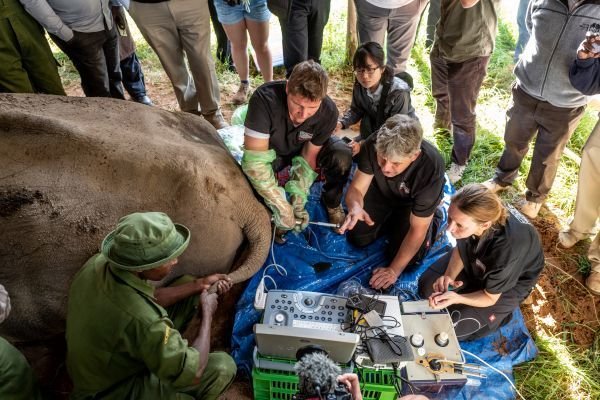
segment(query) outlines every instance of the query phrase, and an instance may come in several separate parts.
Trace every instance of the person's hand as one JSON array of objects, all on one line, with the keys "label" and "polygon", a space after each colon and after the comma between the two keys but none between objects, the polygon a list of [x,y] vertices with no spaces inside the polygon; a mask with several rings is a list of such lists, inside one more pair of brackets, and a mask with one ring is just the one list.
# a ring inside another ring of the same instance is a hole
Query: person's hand
[{"label": "person's hand", "polygon": [[341,122],[338,121],[335,128],[334,132],[339,132],[342,128],[343,130],[343,127],[341,123]]},{"label": "person's hand", "polygon": [[299,196],[291,195],[291,201],[295,218],[294,231],[299,232],[304,231],[307,227],[309,223],[310,219],[309,215],[305,208],[304,203]]},{"label": "person's hand", "polygon": [[349,144],[348,144],[352,151],[352,155],[353,157],[357,155],[360,152],[361,148],[361,142],[352,140]]},{"label": "person's hand", "polygon": [[434,309],[441,309],[446,308],[454,304],[460,304],[460,300],[461,296],[453,291],[448,291],[444,292],[435,292],[428,298],[430,307]]},{"label": "person's hand", "polygon": [[400,274],[393,269],[389,267],[383,268],[376,268],[373,272],[372,276],[368,284],[375,290],[383,289],[387,289],[395,283],[398,278]]},{"label": "person's hand", "polygon": [[577,57],[582,60],[592,58],[600,58],[600,33],[591,32],[587,32],[585,40],[582,41],[577,50]]},{"label": "person's hand", "polygon": [[227,274],[220,274],[216,273],[207,276],[195,279],[198,286],[198,291],[208,290],[213,284],[221,280],[230,282],[230,279]]},{"label": "person's hand", "polygon": [[225,274],[214,274],[198,279],[196,281],[200,291],[207,290],[216,283],[216,289],[218,294],[221,295],[227,292],[231,288],[233,284],[230,277]]},{"label": "person's hand", "polygon": [[296,225],[296,219],[293,207],[287,201],[281,204],[277,204],[277,208],[273,213],[273,222],[277,228],[283,231],[288,231],[293,229]]},{"label": "person's hand", "polygon": [[366,211],[360,206],[357,205],[349,209],[343,224],[339,229],[339,234],[344,234],[348,230],[352,230],[358,221],[363,221],[370,226],[374,225],[374,222]]},{"label": "person's hand", "polygon": [[124,10],[124,7],[120,6],[113,6],[111,9],[114,18],[113,18],[115,23],[119,29],[123,31],[126,30],[126,18]]},{"label": "person's hand", "polygon": [[433,284],[433,292],[444,292],[448,291],[449,286],[453,286],[454,289],[461,287],[464,283],[461,281],[456,281],[446,275],[443,275],[438,278]]},{"label": "person's hand", "polygon": [[218,305],[218,297],[217,293],[213,293],[209,294],[205,289],[200,296],[200,303],[202,312],[204,316],[208,315],[212,316],[216,310]]},{"label": "person's hand", "polygon": [[353,399],[354,400],[362,400],[362,395],[360,391],[360,385],[359,380],[357,375],[353,373],[347,373],[342,375],[338,376],[337,381],[347,387]]}]

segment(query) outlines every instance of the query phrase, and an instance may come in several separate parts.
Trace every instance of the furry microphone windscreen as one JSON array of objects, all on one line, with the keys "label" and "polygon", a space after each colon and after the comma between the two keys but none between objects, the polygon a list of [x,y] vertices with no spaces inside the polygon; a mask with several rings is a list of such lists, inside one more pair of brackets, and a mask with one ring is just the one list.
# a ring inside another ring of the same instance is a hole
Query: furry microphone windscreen
[{"label": "furry microphone windscreen", "polygon": [[294,369],[299,379],[299,393],[306,396],[315,396],[319,394],[324,394],[328,393],[335,388],[337,382],[337,378],[341,373],[341,369],[327,355],[320,353],[312,353],[304,356],[295,364]]}]

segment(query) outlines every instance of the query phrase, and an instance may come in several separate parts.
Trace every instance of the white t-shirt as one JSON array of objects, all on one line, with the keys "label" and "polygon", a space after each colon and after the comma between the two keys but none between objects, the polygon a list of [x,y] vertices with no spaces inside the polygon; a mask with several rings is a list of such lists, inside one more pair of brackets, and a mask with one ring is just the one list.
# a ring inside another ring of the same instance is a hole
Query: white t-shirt
[{"label": "white t-shirt", "polygon": [[390,9],[398,8],[406,5],[417,0],[365,0],[369,3],[373,5],[381,8]]}]

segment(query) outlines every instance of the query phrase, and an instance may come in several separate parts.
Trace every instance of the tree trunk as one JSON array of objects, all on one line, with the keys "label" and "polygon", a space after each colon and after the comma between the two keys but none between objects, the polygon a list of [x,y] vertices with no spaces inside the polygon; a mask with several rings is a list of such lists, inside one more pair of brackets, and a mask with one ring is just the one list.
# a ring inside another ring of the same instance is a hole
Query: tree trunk
[{"label": "tree trunk", "polygon": [[347,21],[347,31],[346,54],[346,62],[351,63],[354,54],[358,46],[357,23],[356,8],[353,0],[348,0]]}]

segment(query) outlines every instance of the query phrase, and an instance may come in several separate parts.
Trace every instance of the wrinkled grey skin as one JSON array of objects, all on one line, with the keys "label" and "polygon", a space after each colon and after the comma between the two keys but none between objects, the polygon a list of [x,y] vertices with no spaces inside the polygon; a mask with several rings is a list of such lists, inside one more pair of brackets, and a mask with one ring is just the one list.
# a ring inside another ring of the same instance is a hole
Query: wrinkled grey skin
[{"label": "wrinkled grey skin", "polygon": [[[267,211],[256,199],[241,170],[224,146],[214,129],[199,117],[183,113],[173,113],[134,103],[109,99],[77,98],[37,95],[18,95],[0,94],[0,281],[10,293],[13,307],[11,317],[0,326],[0,335],[14,342],[41,340],[63,334],[68,290],[72,278],[89,257],[96,253],[104,236],[114,228],[119,218],[134,211],[162,211],[191,230],[191,243],[181,258],[174,275],[185,273],[202,276],[217,272],[229,273],[235,283],[246,280],[258,270],[266,258],[270,239],[270,223]],[[231,321],[232,310],[217,313]]]}]

